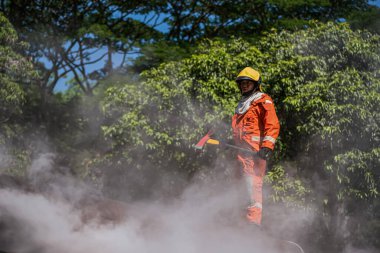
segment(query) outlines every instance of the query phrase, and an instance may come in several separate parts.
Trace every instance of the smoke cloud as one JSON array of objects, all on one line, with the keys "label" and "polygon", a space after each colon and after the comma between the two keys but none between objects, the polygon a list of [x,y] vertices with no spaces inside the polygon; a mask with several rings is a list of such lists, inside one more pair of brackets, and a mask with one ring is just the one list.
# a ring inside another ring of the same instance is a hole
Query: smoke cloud
[{"label": "smoke cloud", "polygon": [[263,252],[276,253],[276,241],[267,237],[261,237],[244,221],[244,211],[240,207],[245,205],[243,196],[237,182],[233,180],[207,184],[195,180],[179,197],[160,201],[137,201],[129,203],[106,199],[90,186],[59,170],[54,165],[54,154],[41,154],[32,164],[28,171],[29,190],[6,188],[0,189],[0,208],[2,212],[0,218],[2,234],[0,240],[1,250],[7,250],[13,252],[52,252],[56,253],[65,252],[79,253],[88,252],[124,252],[182,252],[186,253],[199,252]]}]

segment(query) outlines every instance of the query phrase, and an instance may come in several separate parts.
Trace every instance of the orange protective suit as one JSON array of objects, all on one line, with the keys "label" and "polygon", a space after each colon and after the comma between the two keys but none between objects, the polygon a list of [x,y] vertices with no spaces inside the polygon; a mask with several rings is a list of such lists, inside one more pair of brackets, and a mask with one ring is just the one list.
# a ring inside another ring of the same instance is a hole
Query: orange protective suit
[{"label": "orange protective suit", "polygon": [[[266,94],[258,91],[251,94],[245,109],[239,111],[238,107],[232,119],[232,126],[235,145],[257,151],[263,147],[274,149],[275,141],[279,134],[280,127],[273,102],[271,98]],[[257,157],[244,153],[238,153],[237,157],[242,169],[242,174],[245,180],[250,199],[249,205],[247,209],[247,220],[261,226],[262,214],[262,192],[263,180],[266,169],[266,161]]]}]

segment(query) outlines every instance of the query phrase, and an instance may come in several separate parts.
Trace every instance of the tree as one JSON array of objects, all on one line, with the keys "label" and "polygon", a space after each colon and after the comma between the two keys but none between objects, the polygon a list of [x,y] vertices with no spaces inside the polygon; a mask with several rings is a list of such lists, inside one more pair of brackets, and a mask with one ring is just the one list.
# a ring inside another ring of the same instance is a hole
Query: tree
[{"label": "tree", "polygon": [[[31,78],[31,64],[16,51],[27,45],[19,43],[17,34],[7,19],[1,14],[0,19],[1,24],[0,28],[1,52],[0,64],[1,96],[1,108],[2,122],[8,121],[12,116],[21,112],[21,108],[25,100],[25,94],[22,85],[18,84],[24,82]],[[25,68],[28,71],[24,71]]]},{"label": "tree", "polygon": [[[318,20],[323,22],[343,20],[356,15],[357,12],[366,13],[370,8],[367,0],[355,1],[323,1],[319,0],[307,1],[290,1],[276,0],[266,1],[260,0],[236,1],[224,0],[204,1],[200,0],[184,1],[169,0],[167,1],[161,1],[160,5],[157,5],[157,13],[161,14],[164,23],[163,34],[168,42],[174,45],[167,55],[181,57],[181,52],[174,50],[176,45],[180,45],[181,49],[186,49],[187,55],[191,55],[191,46],[196,44],[200,40],[207,38],[228,38],[232,35],[254,39],[260,39],[261,34],[273,28],[280,30],[296,30],[308,26],[310,20]],[[156,59],[163,59],[161,54],[163,46],[162,42],[157,43],[154,39],[153,43],[148,45],[148,50],[142,50],[141,54],[137,61],[134,65],[156,66],[164,60],[159,61]],[[369,22],[365,23],[361,22],[362,26],[369,26]],[[355,19],[349,19],[356,23]]]},{"label": "tree", "polygon": [[[26,52],[33,60],[40,73],[41,77],[38,84],[42,94],[52,94],[59,81],[69,76],[74,79],[74,83],[86,94],[92,94],[94,89],[99,83],[98,81],[118,67],[123,67],[126,63],[128,54],[134,53],[134,49],[140,44],[156,38],[159,33],[143,22],[134,19],[131,15],[143,14],[149,12],[149,8],[144,1],[107,1],[91,1],[87,0],[77,1],[20,1],[2,1],[2,10],[7,16],[20,34],[22,39],[28,42],[31,46]],[[124,55],[118,66],[114,66],[114,54]],[[144,22],[152,22],[148,19]]]},{"label": "tree", "polygon": [[[86,1],[28,1],[18,0],[16,1],[1,1],[0,8],[11,21],[23,41],[27,41],[31,45],[19,51],[30,59],[39,75],[33,81],[28,83],[30,88],[25,96],[25,106],[20,121],[29,131],[29,135],[37,139],[43,139],[47,143],[55,143],[54,147],[64,155],[72,158],[71,162],[76,164],[76,157],[83,152],[88,151],[85,146],[92,150],[97,145],[90,145],[97,137],[100,131],[96,131],[102,118],[97,113],[97,92],[95,88],[99,86],[103,78],[118,68],[126,64],[129,54],[134,52],[136,46],[152,39],[160,34],[143,22],[149,22],[153,27],[155,21],[148,18],[141,21],[136,20],[132,15],[150,12],[145,6],[147,1]],[[70,89],[63,94],[56,94],[56,88],[58,83],[71,78]],[[118,66],[114,65],[114,59],[115,53],[123,56]],[[39,150],[30,144],[23,144],[28,151],[35,152]],[[81,152],[76,152],[74,146],[80,148]]]},{"label": "tree", "polygon": [[353,29],[359,29],[363,30],[365,29],[373,33],[380,34],[380,8],[376,6],[371,6],[368,10],[364,11],[356,11],[350,14],[347,19]]},{"label": "tree", "polygon": [[[22,115],[27,98],[26,99],[27,94],[26,91],[30,83],[36,76],[31,63],[18,52],[28,45],[18,42],[18,35],[8,20],[0,13],[0,96],[0,141],[1,147],[0,151],[5,158],[13,152],[6,149],[5,148],[8,144],[17,142],[19,135],[23,132],[24,128],[21,121]],[[6,159],[5,164],[12,168],[11,161]],[[20,173],[20,171],[12,171],[16,173]],[[16,164],[12,164],[17,167],[17,161]],[[3,168],[6,170],[9,168]],[[3,162],[1,165],[4,166]]]},{"label": "tree", "polygon": [[[163,39],[170,43],[185,48],[196,43],[199,39],[221,37],[227,38],[232,34],[243,36],[259,35],[263,32],[275,27],[279,29],[296,29],[305,26],[309,20],[334,21],[340,18],[347,18],[353,10],[368,10],[368,0],[352,1],[343,0],[335,1],[324,1],[320,0],[306,1],[258,0],[240,1],[222,0],[204,1],[200,0],[184,1],[169,0],[165,1],[121,1],[117,0],[97,1],[88,0],[72,1],[27,1],[23,0],[11,1],[2,0],[0,4],[0,10],[4,12],[24,40],[32,45],[26,53],[31,56],[40,73],[39,87],[43,94],[52,94],[59,81],[68,77],[73,78],[73,85],[78,85],[85,94],[92,94],[94,88],[99,85],[99,81],[117,69],[126,67],[130,61],[128,56],[144,53],[139,50],[142,46],[158,43]],[[153,66],[155,60],[150,63],[149,55],[141,60],[149,62],[141,65]],[[115,56],[120,58],[117,66]],[[163,45],[159,43],[156,48]],[[150,49],[144,51],[151,53]]]},{"label": "tree", "polygon": [[[72,156],[81,152],[72,151],[74,142],[78,148],[83,146],[83,135],[77,134],[83,129],[89,130],[87,123],[90,117],[84,117],[76,112],[78,106],[81,102],[80,95],[67,93],[65,96],[59,95],[54,96],[47,100],[42,108],[41,95],[37,89],[35,82],[38,82],[39,77],[33,66],[31,61],[27,58],[22,56],[20,52],[29,46],[27,43],[19,41],[19,36],[8,20],[0,13],[0,104],[1,108],[0,125],[0,154],[1,158],[0,165],[0,172],[20,176],[24,176],[25,171],[28,164],[34,155],[40,152],[47,152],[42,148],[52,143],[56,144],[56,149],[63,156],[69,153]],[[43,115],[47,118],[41,118],[41,111],[44,111]],[[90,131],[86,131],[87,137],[90,136]],[[87,141],[93,140],[88,137]],[[44,145],[39,145],[44,141]]]},{"label": "tree", "polygon": [[[269,54],[280,63],[276,71],[268,75],[268,82],[280,84],[274,86],[271,93],[278,97],[283,97],[283,115],[291,115],[285,125],[286,143],[294,149],[289,155],[299,155],[302,150],[303,155],[298,164],[300,173],[309,178],[319,178],[318,182],[311,182],[323,197],[314,199],[321,206],[325,206],[324,212],[329,218],[326,228],[329,238],[335,242],[335,251],[340,251],[345,239],[354,244],[358,242],[349,238],[341,238],[344,225],[343,217],[350,217],[348,223],[353,227],[361,227],[364,218],[355,205],[362,203],[361,209],[371,210],[379,194],[379,112],[378,107],[380,101],[378,71],[380,62],[379,53],[379,37],[366,32],[349,30],[348,25],[337,26],[329,24],[291,35],[285,33],[272,39],[291,49],[289,53],[267,45],[273,45],[271,40],[265,40],[263,46],[269,49]],[[273,64],[270,60],[267,64]]]}]

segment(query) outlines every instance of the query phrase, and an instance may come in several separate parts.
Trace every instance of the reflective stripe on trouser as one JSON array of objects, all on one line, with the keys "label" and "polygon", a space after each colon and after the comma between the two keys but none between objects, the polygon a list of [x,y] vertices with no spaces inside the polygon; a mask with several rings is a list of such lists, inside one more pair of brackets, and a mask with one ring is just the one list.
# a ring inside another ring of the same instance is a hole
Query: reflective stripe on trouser
[{"label": "reflective stripe on trouser", "polygon": [[246,184],[246,188],[248,192],[249,200],[249,205],[247,209],[247,218],[249,222],[253,222],[260,225],[262,216],[262,193],[263,181],[265,173],[266,167],[266,161],[261,159],[253,159],[253,157],[248,156],[244,156],[238,155],[238,159],[241,165],[243,177]]}]

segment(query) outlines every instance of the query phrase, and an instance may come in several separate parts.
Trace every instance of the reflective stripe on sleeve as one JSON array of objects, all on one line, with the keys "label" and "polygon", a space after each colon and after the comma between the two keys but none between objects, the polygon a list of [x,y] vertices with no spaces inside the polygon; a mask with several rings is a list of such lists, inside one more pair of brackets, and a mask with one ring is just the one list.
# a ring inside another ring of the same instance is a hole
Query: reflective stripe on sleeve
[{"label": "reflective stripe on sleeve", "polygon": [[254,207],[262,209],[262,204],[258,202],[254,202],[256,203],[247,207],[250,208],[254,208]]},{"label": "reflective stripe on sleeve", "polygon": [[255,142],[259,142],[263,139],[259,136],[252,136],[251,140]]},{"label": "reflective stripe on sleeve", "polygon": [[269,141],[273,143],[273,145],[276,141],[276,139],[270,136],[265,136],[263,139],[263,141]]}]

